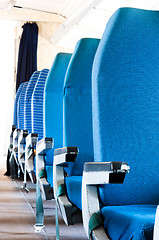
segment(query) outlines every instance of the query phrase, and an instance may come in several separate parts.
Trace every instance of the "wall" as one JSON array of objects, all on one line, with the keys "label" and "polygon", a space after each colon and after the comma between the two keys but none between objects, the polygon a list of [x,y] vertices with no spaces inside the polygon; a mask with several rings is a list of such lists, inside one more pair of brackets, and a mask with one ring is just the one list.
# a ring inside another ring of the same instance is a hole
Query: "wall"
[{"label": "wall", "polygon": [[58,52],[72,52],[72,49],[68,49],[57,47],[57,46],[52,44],[50,40],[53,34],[59,26],[59,24],[47,23],[38,23],[39,30],[38,43],[37,62],[38,66],[38,70],[40,70],[44,68],[50,68],[52,64],[54,58]]},{"label": "wall", "polygon": [[[42,70],[44,68],[50,68],[54,59],[54,58],[58,52],[73,52],[73,49],[66,48],[60,47],[56,45],[53,45],[50,40],[53,34],[57,29],[60,25],[60,23],[42,22],[38,22],[37,24],[39,28],[38,40],[37,59],[37,66],[38,70]],[[25,22],[19,22],[16,29],[16,67],[17,65],[18,53],[19,47],[20,37],[22,33],[22,27],[24,23]]]}]

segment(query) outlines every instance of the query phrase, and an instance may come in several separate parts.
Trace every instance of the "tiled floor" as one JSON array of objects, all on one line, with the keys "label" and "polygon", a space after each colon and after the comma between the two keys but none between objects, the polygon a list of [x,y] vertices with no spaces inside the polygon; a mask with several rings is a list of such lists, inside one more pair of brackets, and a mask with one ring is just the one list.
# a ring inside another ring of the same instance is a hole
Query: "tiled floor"
[{"label": "tiled floor", "polygon": [[[30,191],[27,193],[21,189],[22,184],[22,180],[11,181],[10,177],[4,176],[5,168],[5,158],[1,157],[0,182],[0,239],[6,239],[11,240],[18,239],[22,240],[26,239],[33,240],[35,239],[40,240],[47,239],[52,240],[56,239],[55,214],[55,200],[48,201],[44,201],[45,223],[45,227],[41,233],[35,233],[34,229],[35,219],[35,207],[36,203],[35,196],[35,185],[29,182],[27,186]],[[87,239],[83,228],[82,224],[76,224],[73,226],[66,226],[63,221],[59,211],[60,236],[60,240],[83,240]]]}]

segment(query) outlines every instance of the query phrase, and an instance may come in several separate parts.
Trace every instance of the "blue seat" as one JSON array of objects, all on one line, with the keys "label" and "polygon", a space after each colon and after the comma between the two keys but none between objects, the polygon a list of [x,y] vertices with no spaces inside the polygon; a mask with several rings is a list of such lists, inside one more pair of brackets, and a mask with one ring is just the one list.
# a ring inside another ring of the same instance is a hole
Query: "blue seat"
[{"label": "blue seat", "polygon": [[18,100],[18,112],[17,123],[17,127],[22,130],[24,130],[24,102],[27,88],[28,84],[28,82],[25,82],[23,86],[23,88],[21,92],[20,96]]},{"label": "blue seat", "polygon": [[[50,70],[47,78],[45,87],[44,92],[44,137],[53,137],[54,139],[54,146],[58,147],[62,147],[63,145],[63,87],[65,74],[72,54],[68,53],[58,53],[55,58],[52,66]],[[45,164],[44,162],[46,172],[47,180],[51,187],[53,187],[53,150],[48,150],[44,155]]]},{"label": "blue seat", "polygon": [[[140,240],[149,240],[153,239],[153,231],[156,209],[159,199],[159,179],[158,175],[159,155],[159,113],[158,109],[159,97],[159,72],[158,63],[159,53],[158,49],[159,43],[159,11],[153,11],[129,8],[120,8],[113,14],[108,23],[98,48],[93,67],[92,89],[93,109],[93,130],[94,152],[94,162],[100,162],[103,167],[105,162],[116,161],[129,163],[130,169],[130,173],[126,176],[123,184],[104,184],[104,181],[100,181],[99,192],[99,200],[104,220],[104,228],[107,235],[111,240],[116,240],[120,239],[125,240],[131,239]],[[96,175],[101,176],[103,170],[99,171],[96,163]],[[95,179],[91,183],[92,185],[97,184]],[[106,177],[110,170],[104,173]],[[85,229],[87,229],[88,221],[85,225]],[[104,239],[102,236],[97,239]],[[86,176],[86,170],[83,175]],[[88,211],[91,212],[91,206]],[[105,183],[107,182],[105,176]]]},{"label": "blue seat", "polygon": [[28,84],[25,97],[24,104],[24,129],[28,130],[28,133],[34,132],[32,130],[32,111],[31,104],[32,96],[34,89],[35,86],[39,76],[40,72],[38,71],[37,71],[33,73],[28,83]]},{"label": "blue seat", "polygon": [[18,119],[17,121],[17,115],[18,101],[22,90],[24,85],[24,83],[21,83],[17,91],[14,103],[14,107],[13,120],[13,125],[15,125],[17,127],[18,124],[17,123]]},{"label": "blue seat", "polygon": [[[44,93],[44,138],[37,143],[36,154],[36,167],[37,185],[37,189],[38,189],[39,184],[43,194],[46,200],[49,200],[53,198],[53,158],[54,154],[53,149],[53,137],[54,139],[54,145],[57,147],[63,147],[63,89],[64,79],[69,62],[72,54],[68,53],[58,53],[55,58],[52,66],[49,72],[46,82]],[[36,192],[37,199],[36,202],[36,226],[43,226],[44,219],[43,204],[42,200],[41,195],[37,190]]]},{"label": "blue seat", "polygon": [[38,140],[42,139],[44,135],[43,130],[43,108],[44,90],[46,81],[49,70],[47,69],[43,69],[40,73],[34,89],[32,97],[32,130],[33,132],[38,134]]},{"label": "blue seat", "polygon": [[85,162],[93,161],[93,147],[92,126],[92,101],[91,80],[92,66],[95,54],[99,43],[99,39],[89,39],[81,39],[78,43],[74,52],[73,57],[71,62],[65,79],[64,90],[64,146],[77,146],[79,150],[79,153],[75,162],[69,164],[68,168],[64,168],[70,179],[66,181],[66,186],[68,196],[70,200],[73,204],[78,203],[77,206],[80,210],[82,208],[81,204],[81,199],[79,195],[75,194],[76,188],[74,187],[67,186],[68,185],[74,184],[75,176],[79,176],[77,181],[79,185],[83,171],[83,166]]},{"label": "blue seat", "polygon": [[[32,132],[38,134],[38,140],[40,140],[42,139],[44,135],[43,130],[43,109],[44,105],[43,104],[44,94],[44,90],[46,82],[46,81],[49,71],[48,69],[43,69],[39,74],[38,79],[36,82],[32,96]],[[36,156],[34,159],[34,172],[36,176]]]},{"label": "blue seat", "polygon": [[[53,137],[54,141],[54,148],[61,148],[63,145],[63,91],[64,79],[69,62],[72,55],[73,54],[65,53],[58,53],[54,61],[48,77],[47,80],[44,93],[44,120],[45,118],[44,127],[44,136],[47,137]],[[49,152],[47,152],[45,159],[45,166],[47,178],[47,180],[50,184],[51,187],[53,187],[53,151]]]},{"label": "blue seat", "polygon": [[[20,177],[20,164],[18,158],[18,143],[19,135],[21,130],[24,130],[24,101],[27,87],[28,83],[29,82],[23,82],[25,83],[21,84],[18,90],[18,93],[19,97],[16,97],[15,101],[15,105],[14,118],[15,123],[17,123],[17,128],[14,130],[13,135],[13,150],[9,160],[10,164],[10,170],[11,176],[12,178],[16,177],[16,176],[18,172],[18,177]],[[19,93],[20,90],[20,95]],[[18,165],[18,170],[17,168]],[[17,103],[16,101],[17,99]],[[17,167],[16,165],[17,163]]]},{"label": "blue seat", "polygon": [[17,122],[18,122],[17,118],[18,104],[20,95],[24,85],[24,83],[21,83],[16,93],[15,99],[14,101],[14,105],[13,120],[12,130],[10,136],[10,144],[8,149],[7,158],[7,170],[5,174],[5,175],[10,176],[10,165],[9,160],[11,156],[13,148],[13,133],[16,128],[17,128],[18,124]]},{"label": "blue seat", "polygon": [[[100,39],[84,38],[78,42],[76,46],[68,68],[66,73],[64,85],[63,105],[64,103],[63,118],[64,123],[63,128],[63,145],[64,149],[67,147],[73,146],[78,147],[79,151],[76,161],[72,163],[71,153],[66,156],[67,160],[67,167],[64,167],[64,172],[65,170],[67,176],[64,183],[66,190],[66,199],[68,196],[68,200],[72,205],[72,210],[74,205],[81,210],[81,184],[83,168],[84,162],[93,160],[93,147],[92,124],[92,101],[91,80],[92,66],[95,55]],[[77,218],[72,217],[73,213],[71,214],[69,203],[68,204],[68,209],[62,201],[59,205],[64,207],[64,213],[63,217],[66,224],[72,224],[76,222],[81,220],[81,211],[77,210]],[[54,194],[57,194],[56,191],[59,187],[55,178],[54,185]],[[56,197],[60,203],[60,195]],[[58,154],[54,157],[58,158]],[[67,215],[67,220],[66,218],[64,215]],[[62,151],[62,156],[64,155]],[[73,210],[74,214],[76,212]],[[58,160],[57,163],[58,166]]]}]

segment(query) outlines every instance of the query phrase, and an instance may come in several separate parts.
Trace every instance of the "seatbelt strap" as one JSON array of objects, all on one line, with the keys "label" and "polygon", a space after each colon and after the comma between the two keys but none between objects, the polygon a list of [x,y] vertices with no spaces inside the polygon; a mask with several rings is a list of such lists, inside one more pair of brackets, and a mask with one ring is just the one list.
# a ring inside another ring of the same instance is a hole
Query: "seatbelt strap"
[{"label": "seatbelt strap", "polygon": [[56,240],[60,240],[59,228],[58,215],[58,204],[56,199],[56,214],[55,218],[56,226]]},{"label": "seatbelt strap", "polygon": [[55,218],[56,226],[56,240],[60,240],[59,228],[58,215],[58,202],[57,201],[59,200],[57,200],[59,196],[60,196],[66,193],[66,189],[64,184],[62,184],[57,188],[56,195],[56,214]]},{"label": "seatbelt strap", "polygon": [[37,179],[36,188],[36,227],[43,227],[44,225],[44,212],[42,198],[40,190],[39,182]]},{"label": "seatbelt strap", "polygon": [[103,226],[103,216],[101,212],[98,212],[94,213],[91,217],[89,221],[89,240],[91,239],[91,234],[94,229],[100,226]]}]

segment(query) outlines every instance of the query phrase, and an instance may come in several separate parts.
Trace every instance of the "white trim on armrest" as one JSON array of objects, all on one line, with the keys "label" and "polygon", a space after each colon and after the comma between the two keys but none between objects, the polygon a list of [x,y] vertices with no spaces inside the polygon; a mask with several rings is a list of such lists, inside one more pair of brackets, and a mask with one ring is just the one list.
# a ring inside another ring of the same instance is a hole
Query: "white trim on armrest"
[{"label": "white trim on armrest", "polygon": [[156,214],[154,228],[153,240],[158,240],[159,238],[159,205],[158,205],[156,210]]}]

